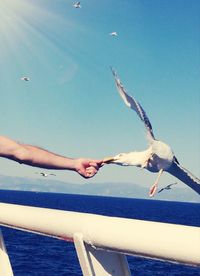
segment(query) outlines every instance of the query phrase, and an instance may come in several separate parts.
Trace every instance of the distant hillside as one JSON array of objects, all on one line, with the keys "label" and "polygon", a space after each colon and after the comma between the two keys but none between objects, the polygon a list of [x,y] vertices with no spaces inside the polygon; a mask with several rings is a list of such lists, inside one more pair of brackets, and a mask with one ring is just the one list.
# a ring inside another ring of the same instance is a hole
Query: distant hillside
[{"label": "distant hillside", "polygon": [[[140,186],[136,184],[128,183],[101,183],[97,184],[91,183],[81,185],[59,181],[47,179],[37,179],[14,177],[4,176],[0,176],[0,189],[20,190],[25,191],[55,192],[58,193],[79,194],[90,195],[113,196],[117,197],[121,197],[144,198],[149,199],[148,195],[149,189],[145,187]],[[181,188],[176,185],[171,190],[165,191],[156,195],[153,199],[164,200],[180,201],[195,202],[200,202],[200,196],[187,187],[185,188]]]}]

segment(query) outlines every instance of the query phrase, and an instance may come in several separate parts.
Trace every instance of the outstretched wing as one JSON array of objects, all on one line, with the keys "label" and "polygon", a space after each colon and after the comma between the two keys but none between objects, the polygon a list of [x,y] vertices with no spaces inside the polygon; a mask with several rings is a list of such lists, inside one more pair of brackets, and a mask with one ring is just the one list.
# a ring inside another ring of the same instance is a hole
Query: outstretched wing
[{"label": "outstretched wing", "polygon": [[162,192],[162,191],[166,189],[164,188],[163,188],[159,190],[158,193]]},{"label": "outstretched wing", "polygon": [[120,95],[127,106],[135,111],[143,122],[147,130],[147,132],[150,138],[154,140],[155,138],[154,136],[152,127],[150,122],[145,112],[140,104],[134,98],[129,95],[128,94],[125,90],[116,72],[111,68],[111,70],[115,79],[116,86],[118,90]]},{"label": "outstretched wing", "polygon": [[178,183],[173,183],[166,186],[167,187],[161,188],[158,192],[158,193],[162,192],[164,190],[168,190],[172,188],[170,187],[177,184]]},{"label": "outstretched wing", "polygon": [[171,189],[171,186],[176,185],[177,185],[177,183],[173,183],[168,185],[164,188],[169,189]]},{"label": "outstretched wing", "polygon": [[184,168],[179,164],[174,161],[170,167],[167,171],[169,173],[176,177],[187,185],[199,194],[200,194],[200,179],[199,179],[193,175],[187,170]]}]

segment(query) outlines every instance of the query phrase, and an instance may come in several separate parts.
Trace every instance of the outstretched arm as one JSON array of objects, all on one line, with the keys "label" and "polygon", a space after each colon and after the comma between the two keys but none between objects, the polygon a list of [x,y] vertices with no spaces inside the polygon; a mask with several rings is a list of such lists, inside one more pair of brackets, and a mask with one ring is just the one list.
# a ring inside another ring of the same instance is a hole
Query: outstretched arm
[{"label": "outstretched arm", "polygon": [[67,170],[71,170],[75,171],[81,175],[82,177],[87,178],[94,176],[97,172],[102,163],[102,160],[96,160],[84,158],[70,158],[58,155],[41,148],[35,146],[24,144],[19,143],[11,139],[6,137],[0,136],[0,157],[8,158],[17,162],[36,167],[47,168],[45,169]]}]

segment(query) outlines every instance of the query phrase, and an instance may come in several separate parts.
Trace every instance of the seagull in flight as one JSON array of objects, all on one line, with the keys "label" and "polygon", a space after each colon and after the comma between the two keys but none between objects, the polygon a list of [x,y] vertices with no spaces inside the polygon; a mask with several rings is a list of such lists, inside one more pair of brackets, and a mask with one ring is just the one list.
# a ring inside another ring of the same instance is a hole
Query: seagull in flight
[{"label": "seagull in flight", "polygon": [[165,190],[169,190],[173,188],[170,188],[174,185],[178,184],[176,182],[171,184],[170,184],[165,187],[160,189],[158,192],[159,193]]},{"label": "seagull in flight", "polygon": [[180,165],[170,146],[165,143],[161,141],[156,139],[154,135],[152,126],[145,112],[140,103],[136,101],[133,97],[128,94],[124,88],[116,72],[111,68],[113,75],[115,79],[115,83],[118,91],[125,104],[130,108],[135,111],[141,120],[143,122],[147,132],[147,138],[149,146],[146,150],[139,152],[135,151],[127,153],[121,153],[113,157],[104,159],[104,163],[111,163],[123,166],[135,166],[146,169],[151,172],[155,172],[158,173],[156,180],[152,187],[150,188],[149,195],[151,198],[155,194],[158,186],[159,180],[164,171],[165,171],[174,176],[183,182],[199,194],[200,194],[200,180]]},{"label": "seagull in flight", "polygon": [[77,2],[73,4],[73,7],[76,8],[81,8],[80,2]]},{"label": "seagull in flight", "polygon": [[111,32],[110,35],[113,36],[118,36],[117,32]]},{"label": "seagull in flight", "polygon": [[25,81],[29,81],[31,79],[29,77],[25,76],[24,76],[20,78],[21,80]]},{"label": "seagull in flight", "polygon": [[[50,175],[51,176],[56,176],[56,175],[52,173],[48,174],[43,172],[40,172],[39,174],[44,177],[46,177]],[[35,173],[38,174],[38,172]]]}]

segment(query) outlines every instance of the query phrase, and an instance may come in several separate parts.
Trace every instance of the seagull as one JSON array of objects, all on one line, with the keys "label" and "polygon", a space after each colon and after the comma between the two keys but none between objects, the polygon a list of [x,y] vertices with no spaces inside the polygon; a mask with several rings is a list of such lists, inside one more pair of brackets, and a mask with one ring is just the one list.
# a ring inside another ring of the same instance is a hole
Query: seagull
[{"label": "seagull", "polygon": [[73,7],[77,8],[81,8],[80,2],[77,2],[73,4]]},{"label": "seagull", "polygon": [[169,190],[173,188],[170,188],[174,185],[178,184],[176,182],[171,184],[170,184],[165,187],[160,189],[158,192],[159,193],[165,190]]},{"label": "seagull", "polygon": [[114,36],[118,36],[117,32],[112,32],[108,35]]},{"label": "seagull", "polygon": [[[52,176],[56,176],[56,175],[52,173],[48,174],[43,172],[40,172],[39,174],[44,177],[46,177],[50,175]],[[38,174],[38,172],[35,173]]]},{"label": "seagull", "polygon": [[135,111],[139,117],[143,122],[147,132],[147,138],[149,146],[146,150],[139,152],[135,151],[127,153],[121,153],[113,157],[105,158],[103,163],[111,163],[123,166],[135,166],[146,169],[151,172],[155,172],[158,173],[156,180],[152,187],[150,188],[149,195],[151,198],[155,194],[158,186],[159,180],[164,171],[165,171],[174,176],[183,182],[199,194],[200,194],[200,180],[180,165],[170,146],[165,143],[161,141],[156,139],[154,135],[152,126],[145,112],[140,103],[136,101],[133,97],[128,94],[124,88],[116,72],[111,67],[111,70],[115,79],[115,83],[118,91],[124,102],[127,106]]},{"label": "seagull", "polygon": [[29,81],[31,79],[29,78],[30,77],[25,76],[21,77],[21,80],[25,81]]}]

